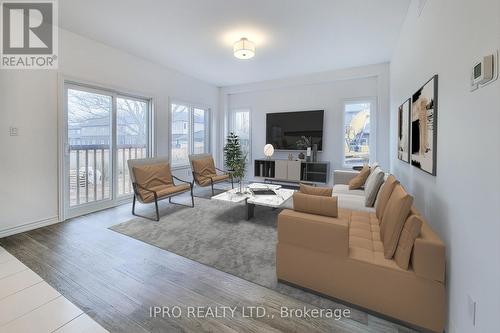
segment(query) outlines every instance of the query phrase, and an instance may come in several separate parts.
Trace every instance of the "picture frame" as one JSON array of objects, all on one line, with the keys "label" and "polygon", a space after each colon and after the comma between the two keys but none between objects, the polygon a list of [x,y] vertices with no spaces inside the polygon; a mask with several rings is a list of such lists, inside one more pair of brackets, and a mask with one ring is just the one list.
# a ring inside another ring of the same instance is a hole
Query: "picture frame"
[{"label": "picture frame", "polygon": [[411,115],[411,98],[408,98],[405,102],[398,107],[398,120],[397,127],[398,131],[397,136],[397,155],[398,159],[404,162],[410,163],[410,137],[411,121],[410,123]]},{"label": "picture frame", "polygon": [[437,165],[437,148],[438,114],[438,75],[435,75],[412,95],[411,114],[410,123],[411,121],[410,136],[410,164],[417,168],[436,177]]}]

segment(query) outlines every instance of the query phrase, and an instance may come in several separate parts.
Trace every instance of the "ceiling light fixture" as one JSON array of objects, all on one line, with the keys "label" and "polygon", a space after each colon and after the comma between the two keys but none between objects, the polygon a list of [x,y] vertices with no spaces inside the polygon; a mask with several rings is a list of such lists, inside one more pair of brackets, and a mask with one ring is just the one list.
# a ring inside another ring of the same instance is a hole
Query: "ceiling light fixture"
[{"label": "ceiling light fixture", "polygon": [[249,59],[255,56],[255,44],[247,39],[248,38],[241,38],[240,40],[235,43],[234,44],[233,48],[234,54],[235,57],[239,59]]}]

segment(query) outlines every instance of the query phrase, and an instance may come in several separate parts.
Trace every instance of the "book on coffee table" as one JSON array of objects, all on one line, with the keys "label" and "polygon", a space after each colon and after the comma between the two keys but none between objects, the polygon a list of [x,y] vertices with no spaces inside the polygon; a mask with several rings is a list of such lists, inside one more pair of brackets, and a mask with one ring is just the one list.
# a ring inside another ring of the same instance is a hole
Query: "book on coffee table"
[{"label": "book on coffee table", "polygon": [[263,189],[253,188],[251,190],[254,195],[276,195],[276,192],[274,190],[268,189]]}]

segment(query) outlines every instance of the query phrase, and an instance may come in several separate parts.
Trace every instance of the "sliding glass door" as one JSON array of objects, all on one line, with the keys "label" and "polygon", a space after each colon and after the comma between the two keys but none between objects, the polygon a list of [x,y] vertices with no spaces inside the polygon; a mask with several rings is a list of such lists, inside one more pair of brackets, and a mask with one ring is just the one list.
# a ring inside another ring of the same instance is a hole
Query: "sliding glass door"
[{"label": "sliding glass door", "polygon": [[65,87],[65,118],[63,139],[64,147],[63,161],[64,169],[64,211],[65,219],[116,205],[120,200],[127,199],[133,193],[126,160],[146,157],[150,156],[150,137],[149,132],[150,100],[125,96],[112,91],[103,90],[67,83]]},{"label": "sliding glass door", "polygon": [[117,97],[116,131],[117,141],[116,139],[117,157],[117,196],[124,196],[133,194],[132,186],[126,160],[133,159],[144,158],[148,157],[148,115],[149,105],[148,101],[123,97]]}]

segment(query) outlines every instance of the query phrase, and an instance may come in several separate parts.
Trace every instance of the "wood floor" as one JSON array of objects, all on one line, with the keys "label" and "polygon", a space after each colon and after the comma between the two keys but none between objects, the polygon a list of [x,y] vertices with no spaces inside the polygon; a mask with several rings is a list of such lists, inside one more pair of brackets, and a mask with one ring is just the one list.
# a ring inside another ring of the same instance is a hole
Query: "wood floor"
[{"label": "wood floor", "polygon": [[[337,321],[331,318],[316,319],[306,318],[280,318],[280,306],[299,309],[315,307],[239,278],[109,230],[108,227],[131,219],[129,204],[61,223],[1,239],[0,245],[39,275],[55,289],[110,332],[384,332],[414,332],[406,328],[386,321],[360,311],[355,316]],[[234,317],[216,318],[212,317],[196,318],[187,315],[186,309],[190,306],[226,306],[237,307]],[[155,306],[166,307],[180,306],[184,314],[178,318],[150,315],[150,308]],[[244,316],[241,309],[250,306],[263,306],[267,315],[261,318]],[[165,202],[160,205],[169,205]]]}]

